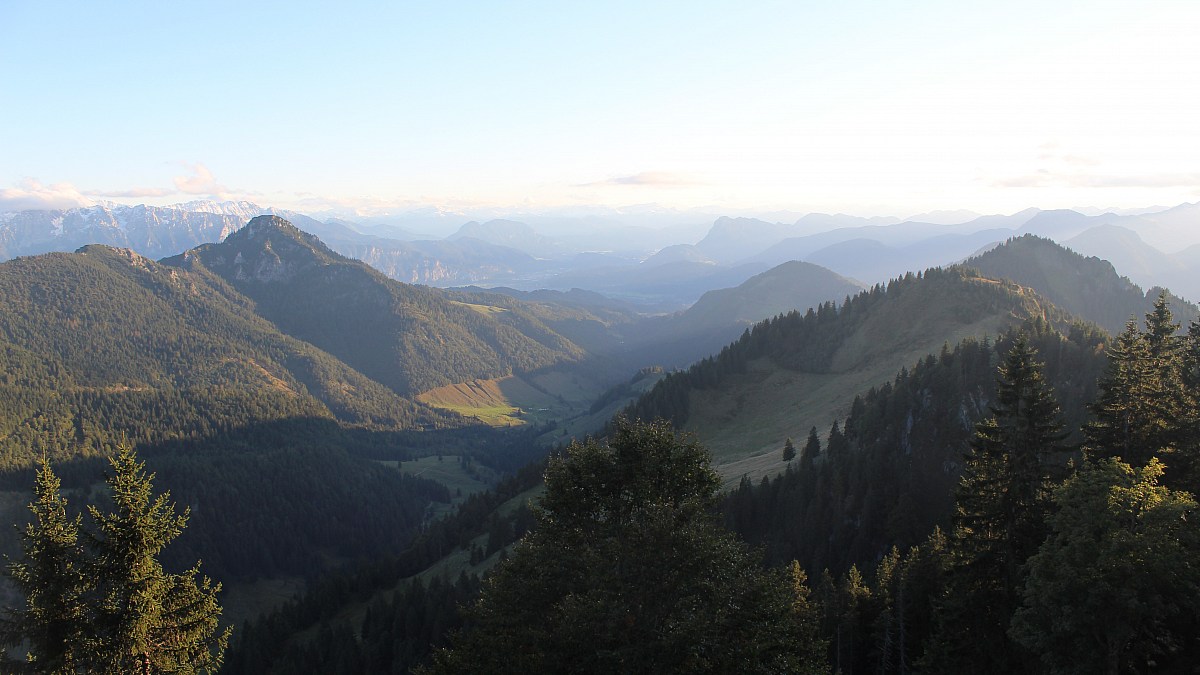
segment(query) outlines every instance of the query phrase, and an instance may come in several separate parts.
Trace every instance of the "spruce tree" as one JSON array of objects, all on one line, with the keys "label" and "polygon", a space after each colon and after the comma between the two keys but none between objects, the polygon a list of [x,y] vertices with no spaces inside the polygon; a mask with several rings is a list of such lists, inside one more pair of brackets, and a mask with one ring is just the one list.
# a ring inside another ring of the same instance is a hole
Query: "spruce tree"
[{"label": "spruce tree", "polygon": [[782,453],[782,457],[785,462],[789,462],[796,457],[796,450],[792,440],[789,436],[788,438],[786,438]]},{"label": "spruce tree", "polygon": [[[8,574],[25,598],[25,608],[7,611],[3,625],[5,644],[16,647],[26,641],[28,666],[33,671],[43,673],[74,673],[83,660],[86,639],[87,601],[91,578],[83,569],[83,556],[79,539],[81,517],[70,518],[67,513],[67,504],[60,492],[60,482],[44,457],[40,463],[35,482],[35,501],[28,506],[34,519],[22,532],[24,558],[8,565]],[[17,669],[17,664],[8,664],[11,669]]]},{"label": "spruce tree", "polygon": [[1178,456],[1172,459],[1175,463],[1172,473],[1180,476],[1182,480],[1176,481],[1177,486],[1194,494],[1200,494],[1200,321],[1192,321],[1185,337],[1181,358],[1181,378],[1184,395],[1184,409],[1179,423],[1180,431],[1177,438],[1179,451]]},{"label": "spruce tree", "polygon": [[231,629],[217,632],[221,610],[215,598],[221,587],[204,577],[198,583],[199,564],[181,574],[169,574],[157,559],[163,548],[180,534],[186,525],[188,512],[177,514],[167,492],[152,499],[152,475],[147,475],[131,449],[124,448],[111,460],[113,475],[105,477],[112,494],[113,511],[105,514],[92,505],[88,509],[97,529],[90,539],[96,555],[92,563],[97,583],[98,604],[95,624],[97,649],[94,656],[108,671],[138,673],[183,673],[214,672],[219,669]]},{"label": "spruce tree", "polygon": [[806,443],[803,449],[801,457],[802,463],[806,468],[811,468],[821,453],[821,446],[816,427],[814,426],[810,428]]},{"label": "spruce tree", "polygon": [[1183,374],[1184,366],[1184,338],[1177,334],[1181,326],[1175,322],[1164,290],[1155,301],[1153,310],[1145,316],[1146,331],[1144,339],[1147,346],[1149,380],[1147,384],[1148,406],[1151,415],[1150,444],[1154,449],[1167,449],[1168,454],[1178,450],[1180,439],[1180,422],[1187,408]]},{"label": "spruce tree", "polygon": [[[114,474],[105,478],[111,491],[112,511],[107,513],[88,505],[94,530],[81,530],[81,517],[69,518],[57,478],[43,459],[35,484],[34,520],[24,531],[24,557],[7,569],[26,599],[24,609],[6,610],[3,636],[7,645],[28,645],[27,670],[39,673],[210,673],[219,670],[231,630],[217,632],[221,610],[216,598],[221,586],[199,576],[199,564],[181,574],[166,573],[158,559],[159,552],[186,526],[187,514],[177,515],[166,493],[152,500],[152,475],[147,475],[131,449],[125,448],[110,460]],[[20,666],[6,664],[13,671]]]},{"label": "spruce tree", "polygon": [[1100,397],[1092,407],[1093,418],[1084,428],[1086,449],[1090,458],[1119,457],[1132,464],[1143,465],[1153,451],[1148,441],[1151,414],[1148,408],[1149,354],[1135,321],[1130,319],[1124,331],[1108,345],[1109,363],[1099,385],[1101,390]]},{"label": "spruce tree", "polygon": [[1109,348],[1109,365],[1100,383],[1100,399],[1091,407],[1093,418],[1085,427],[1085,443],[1088,457],[1095,461],[1116,456],[1138,468],[1154,457],[1159,457],[1166,465],[1165,481],[1170,487],[1197,488],[1198,419],[1197,366],[1200,362],[1200,329],[1193,325],[1186,336],[1181,336],[1163,292],[1155,302],[1153,310],[1145,316],[1145,332],[1139,331],[1132,320]]},{"label": "spruce tree", "polygon": [[1053,477],[1057,477],[1065,449],[1059,408],[1025,335],[1020,335],[999,368],[997,394],[991,417],[979,422],[956,497],[955,529],[951,544],[954,561],[930,657],[933,670],[948,672],[1016,672],[1024,670],[1030,657],[1010,642],[1006,633],[1011,616],[1019,605],[1023,582],[1022,567],[1047,534],[1045,520]]}]

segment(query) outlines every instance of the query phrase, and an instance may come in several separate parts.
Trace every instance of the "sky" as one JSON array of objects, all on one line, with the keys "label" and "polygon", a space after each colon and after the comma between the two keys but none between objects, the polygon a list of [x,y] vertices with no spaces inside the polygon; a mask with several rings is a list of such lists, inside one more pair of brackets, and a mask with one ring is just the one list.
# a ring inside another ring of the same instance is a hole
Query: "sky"
[{"label": "sky", "polygon": [[942,208],[1008,214],[1025,208],[1138,207],[1200,201],[1200,2],[1023,1],[667,2],[383,2],[375,3],[75,2],[0,0],[0,210],[68,206],[102,200],[160,205],[198,199],[238,199],[310,212],[341,209],[367,214],[427,207],[531,210],[587,206],[618,208],[642,205],[748,214],[780,210],[904,216]]}]

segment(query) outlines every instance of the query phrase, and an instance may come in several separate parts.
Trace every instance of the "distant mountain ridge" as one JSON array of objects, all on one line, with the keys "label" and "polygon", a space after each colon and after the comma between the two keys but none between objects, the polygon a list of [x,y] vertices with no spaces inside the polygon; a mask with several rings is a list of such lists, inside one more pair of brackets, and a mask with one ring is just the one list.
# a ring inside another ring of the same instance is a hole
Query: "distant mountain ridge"
[{"label": "distant mountain ridge", "polygon": [[[1048,239],[1028,234],[1008,240],[1005,244],[966,261],[965,265],[978,269],[986,276],[1007,279],[1034,289],[1060,307],[1080,317],[1093,321],[1113,334],[1119,333],[1130,318],[1140,321],[1150,310],[1161,289],[1152,288],[1145,291],[1117,273],[1111,262],[1093,257],[1085,257]],[[1174,313],[1184,326],[1198,315],[1197,306],[1171,294],[1169,298]]]},{"label": "distant mountain ridge", "polygon": [[[1072,244],[1082,252],[1112,260],[1118,271],[1146,287],[1165,286],[1184,298],[1200,297],[1200,202],[1165,208],[1115,212],[1029,209],[1006,215],[977,215],[962,211],[933,212],[906,220],[809,213],[787,222],[741,217],[718,216],[698,238],[699,225],[684,225],[681,214],[660,214],[672,227],[655,230],[622,225],[621,217],[642,224],[654,216],[654,209],[599,215],[537,214],[469,220],[444,238],[423,238],[381,219],[314,218],[307,215],[243,202],[194,201],[169,207],[125,206],[109,203],[69,210],[0,213],[0,258],[72,250],[94,242],[130,249],[154,259],[174,255],[204,243],[217,243],[251,217],[271,212],[316,235],[335,252],[366,262],[396,280],[433,286],[498,285],[523,290],[584,288],[641,304],[646,312],[677,311],[698,299],[705,291],[733,286],[764,270],[792,259],[812,262],[869,285],[908,271],[951,264],[1013,236],[1032,234]],[[434,218],[445,226],[456,214],[439,210]],[[769,217],[790,218],[796,214],[780,213]],[[410,223],[399,215],[392,223]]]}]

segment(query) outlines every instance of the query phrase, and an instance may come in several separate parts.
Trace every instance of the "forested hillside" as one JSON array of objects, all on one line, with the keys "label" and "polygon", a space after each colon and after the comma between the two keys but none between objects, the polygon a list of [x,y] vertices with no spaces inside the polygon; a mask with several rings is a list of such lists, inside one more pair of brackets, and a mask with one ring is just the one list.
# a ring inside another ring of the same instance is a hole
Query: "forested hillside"
[{"label": "forested hillside", "polygon": [[[1161,289],[1141,289],[1116,271],[1110,262],[1094,257],[1085,257],[1048,239],[1032,235],[1011,238],[1004,244],[968,260],[965,264],[992,278],[1002,278],[1032,288],[1058,306],[1075,315],[1097,323],[1113,334],[1119,333],[1130,319],[1138,320],[1150,310]],[[1176,315],[1186,324],[1199,316],[1196,305],[1169,294],[1168,299]]]},{"label": "forested hillside", "polygon": [[[1193,521],[1200,482],[1199,387],[1200,324],[1193,322],[1182,336],[1163,296],[1143,320],[1103,346],[1096,335],[1077,331],[1064,338],[1040,325],[1004,337],[995,345],[970,342],[926,360],[891,384],[865,395],[823,445],[815,431],[785,475],[754,485],[744,482],[723,505],[727,521],[778,564],[797,558],[822,571],[816,586],[833,665],[844,672],[1106,673],[1180,673],[1192,671],[1200,645],[1195,616],[1200,606],[1200,530]],[[987,364],[998,362],[995,381],[989,385]]]},{"label": "forested hillside", "polygon": [[922,541],[936,525],[949,530],[953,507],[953,494],[975,426],[996,402],[996,367],[1023,333],[1045,364],[1046,381],[1058,392],[1068,427],[1075,430],[1071,442],[1082,441],[1079,430],[1087,416],[1086,404],[1096,398],[1096,383],[1106,364],[1104,347],[1107,337],[1100,330],[1077,325],[1066,336],[1037,318],[994,339],[971,338],[900,371],[893,380],[856,397],[847,416],[826,429],[811,429],[807,437],[797,439],[797,459],[789,463],[785,473],[756,485],[744,480],[724,506],[729,525],[752,542],[765,547],[768,561],[778,565],[796,558],[809,570],[829,569],[839,575],[854,565],[864,568],[875,563],[892,545],[905,549]]},{"label": "forested hillside", "polygon": [[[620,529],[612,542],[587,539],[589,561],[536,593],[561,619],[536,629],[525,619],[513,639],[542,655],[523,662],[465,622],[454,606],[503,583],[516,590],[486,591],[472,621],[504,621],[515,613],[487,603],[526,601],[538,554],[560,559],[558,535],[536,534],[509,556],[514,542],[534,526],[553,532],[571,517],[588,523],[591,492],[629,487],[640,433],[700,455],[665,428],[618,420],[605,439],[572,446],[582,465],[553,459],[560,495],[532,511],[546,438],[568,438],[551,423],[492,429],[418,403],[411,396],[432,383],[481,380],[511,373],[622,380],[621,363],[637,351],[620,336],[643,325],[627,311],[589,298],[409,287],[338,255],[278,218],[263,217],[227,240],[160,263],[102,246],[0,264],[0,347],[6,363],[0,384],[3,511],[13,516],[37,458],[50,457],[73,504],[95,493],[105,457],[121,444],[135,445],[164,488],[192,511],[188,531],[162,555],[167,570],[203,558],[206,572],[234,587],[239,621],[282,601],[254,597],[256,587],[301,590],[302,596],[236,631],[226,672],[402,672],[424,662],[455,626],[466,631],[437,662],[444,673],[476,659],[481,644],[500,656],[487,662],[494,672],[565,658],[559,631],[574,625],[590,637],[571,649],[587,649],[599,635],[628,658],[721,672],[748,639],[806,631],[805,644],[764,643],[765,661],[822,673],[825,661],[843,672],[979,671],[954,625],[973,625],[1007,671],[1029,667],[1052,608],[1022,596],[1028,582],[1064,597],[1045,570],[1071,552],[1071,528],[1047,507],[1053,488],[1065,511],[1092,498],[1089,480],[1164,491],[1161,502],[1186,511],[1199,474],[1195,436],[1198,329],[1182,337],[1165,294],[1155,303],[1104,269],[1055,246],[1040,256],[1017,250],[1042,240],[1013,239],[989,259],[1039,287],[990,278],[968,265],[910,274],[848,298],[759,322],[719,353],[662,380],[625,412],[630,418],[667,419],[710,446],[718,474],[734,490],[711,512],[716,484],[701,480],[685,508],[653,500],[666,477],[637,492],[651,515],[629,520],[646,537],[679,544],[660,584],[605,570],[628,546]],[[1019,561],[991,574],[1007,585],[980,591],[968,561],[994,545],[974,538],[989,514],[989,472],[1005,470],[1004,425],[990,420],[1042,386],[1015,395],[1010,380],[1029,377],[1052,392],[1035,470],[1025,468],[1030,494],[1021,536]],[[766,614],[694,624],[705,635],[760,621],[762,630],[729,643],[713,638],[706,659],[641,650],[652,633],[681,646],[687,634],[654,627],[692,621],[670,607],[718,591],[736,605],[750,596]],[[1149,305],[1145,333],[1131,326],[1114,340],[1045,299],[1042,286],[1090,312]],[[1127,618],[1157,627],[1174,642],[1131,638],[1117,646],[1122,661],[1190,654],[1187,620]],[[752,285],[709,301],[708,316],[747,313]],[[766,576],[742,546],[717,531],[716,517],[765,556]],[[627,599],[660,593],[660,613],[628,613]],[[635,380],[597,399],[593,414],[633,394]],[[954,615],[978,596],[992,610],[978,617]],[[575,610],[579,593],[595,598],[595,612]],[[520,474],[494,492],[481,492],[508,471]],[[678,338],[696,346],[703,332],[694,325]],[[612,468],[603,467],[612,448],[627,454]],[[591,595],[589,578],[618,591]],[[605,529],[594,523],[577,529],[591,537]],[[646,567],[648,560],[631,553],[627,564]],[[1053,535],[1061,549],[1038,551]],[[1190,561],[1191,550],[1163,554]]]},{"label": "forested hillside", "polygon": [[298,417],[329,417],[349,424],[397,428],[434,427],[458,424],[452,418],[402,398],[319,349],[285,335],[253,312],[253,304],[218,280],[162,265],[123,250],[97,246],[74,253],[17,259],[0,265],[0,298],[7,310],[0,315],[0,335],[7,364],[0,393],[5,414],[0,419],[0,458],[5,469],[25,467],[43,453],[56,460],[96,454],[102,441],[123,437],[135,443],[204,438],[252,424]]},{"label": "forested hillside", "polygon": [[[0,263],[0,358],[0,483],[8,495],[28,488],[36,458],[52,460],[69,494],[87,494],[101,478],[102,460],[121,444],[135,445],[164,485],[194,511],[190,529],[165,553],[168,564],[203,558],[209,571],[237,591],[240,584],[267,579],[294,589],[323,572],[354,560],[400,553],[429,516],[463,499],[462,489],[475,490],[545,454],[532,439],[545,429],[490,430],[402,395],[423,383],[470,379],[576,360],[581,350],[544,325],[523,303],[502,296],[458,294],[455,298],[394,282],[359,263],[343,259],[283,222],[268,219],[231,240],[231,260],[253,256],[252,274],[239,279],[235,268],[228,281],[200,264],[163,264],[105,245]],[[409,460],[444,455],[452,469],[433,481],[405,468]],[[282,326],[358,358],[362,369],[284,330]],[[19,523],[24,517],[15,499],[5,499],[3,513]],[[6,534],[0,546],[11,553],[14,541]],[[373,363],[381,382],[362,372]]]},{"label": "forested hillside", "polygon": [[698,434],[714,452],[724,475],[764,475],[784,469],[774,453],[788,437],[801,438],[813,425],[826,430],[830,422],[845,415],[856,395],[892,379],[899,370],[968,337],[994,335],[1037,316],[1065,330],[1071,318],[1026,288],[982,277],[965,267],[910,274],[861,293],[839,307],[831,301],[805,313],[793,312],[758,324],[716,356],[697,362],[689,370],[669,376],[627,410],[630,416],[645,419],[664,418]]},{"label": "forested hillside", "polygon": [[210,271],[253,300],[257,312],[287,334],[324,349],[367,376],[402,395],[413,395],[437,386],[479,378],[492,378],[578,359],[584,352],[515,303],[502,307],[455,302],[439,291],[395,282],[363,263],[342,257],[277,216],[260,216],[219,244],[205,245],[164,262],[200,273]]}]

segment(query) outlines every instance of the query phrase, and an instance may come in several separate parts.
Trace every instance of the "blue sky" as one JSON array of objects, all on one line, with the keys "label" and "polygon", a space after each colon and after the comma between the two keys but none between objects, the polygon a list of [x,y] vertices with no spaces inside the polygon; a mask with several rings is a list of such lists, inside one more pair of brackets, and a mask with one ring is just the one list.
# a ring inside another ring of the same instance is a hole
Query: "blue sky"
[{"label": "blue sky", "polygon": [[336,206],[375,212],[429,205],[538,208],[646,204],[747,213],[780,209],[902,215],[939,208],[1011,213],[1024,207],[1141,206],[1200,200],[1200,2],[543,2],[254,3],[100,3],[3,0],[0,11],[0,208],[77,203],[98,199],[156,204],[214,197],[317,210]]}]

